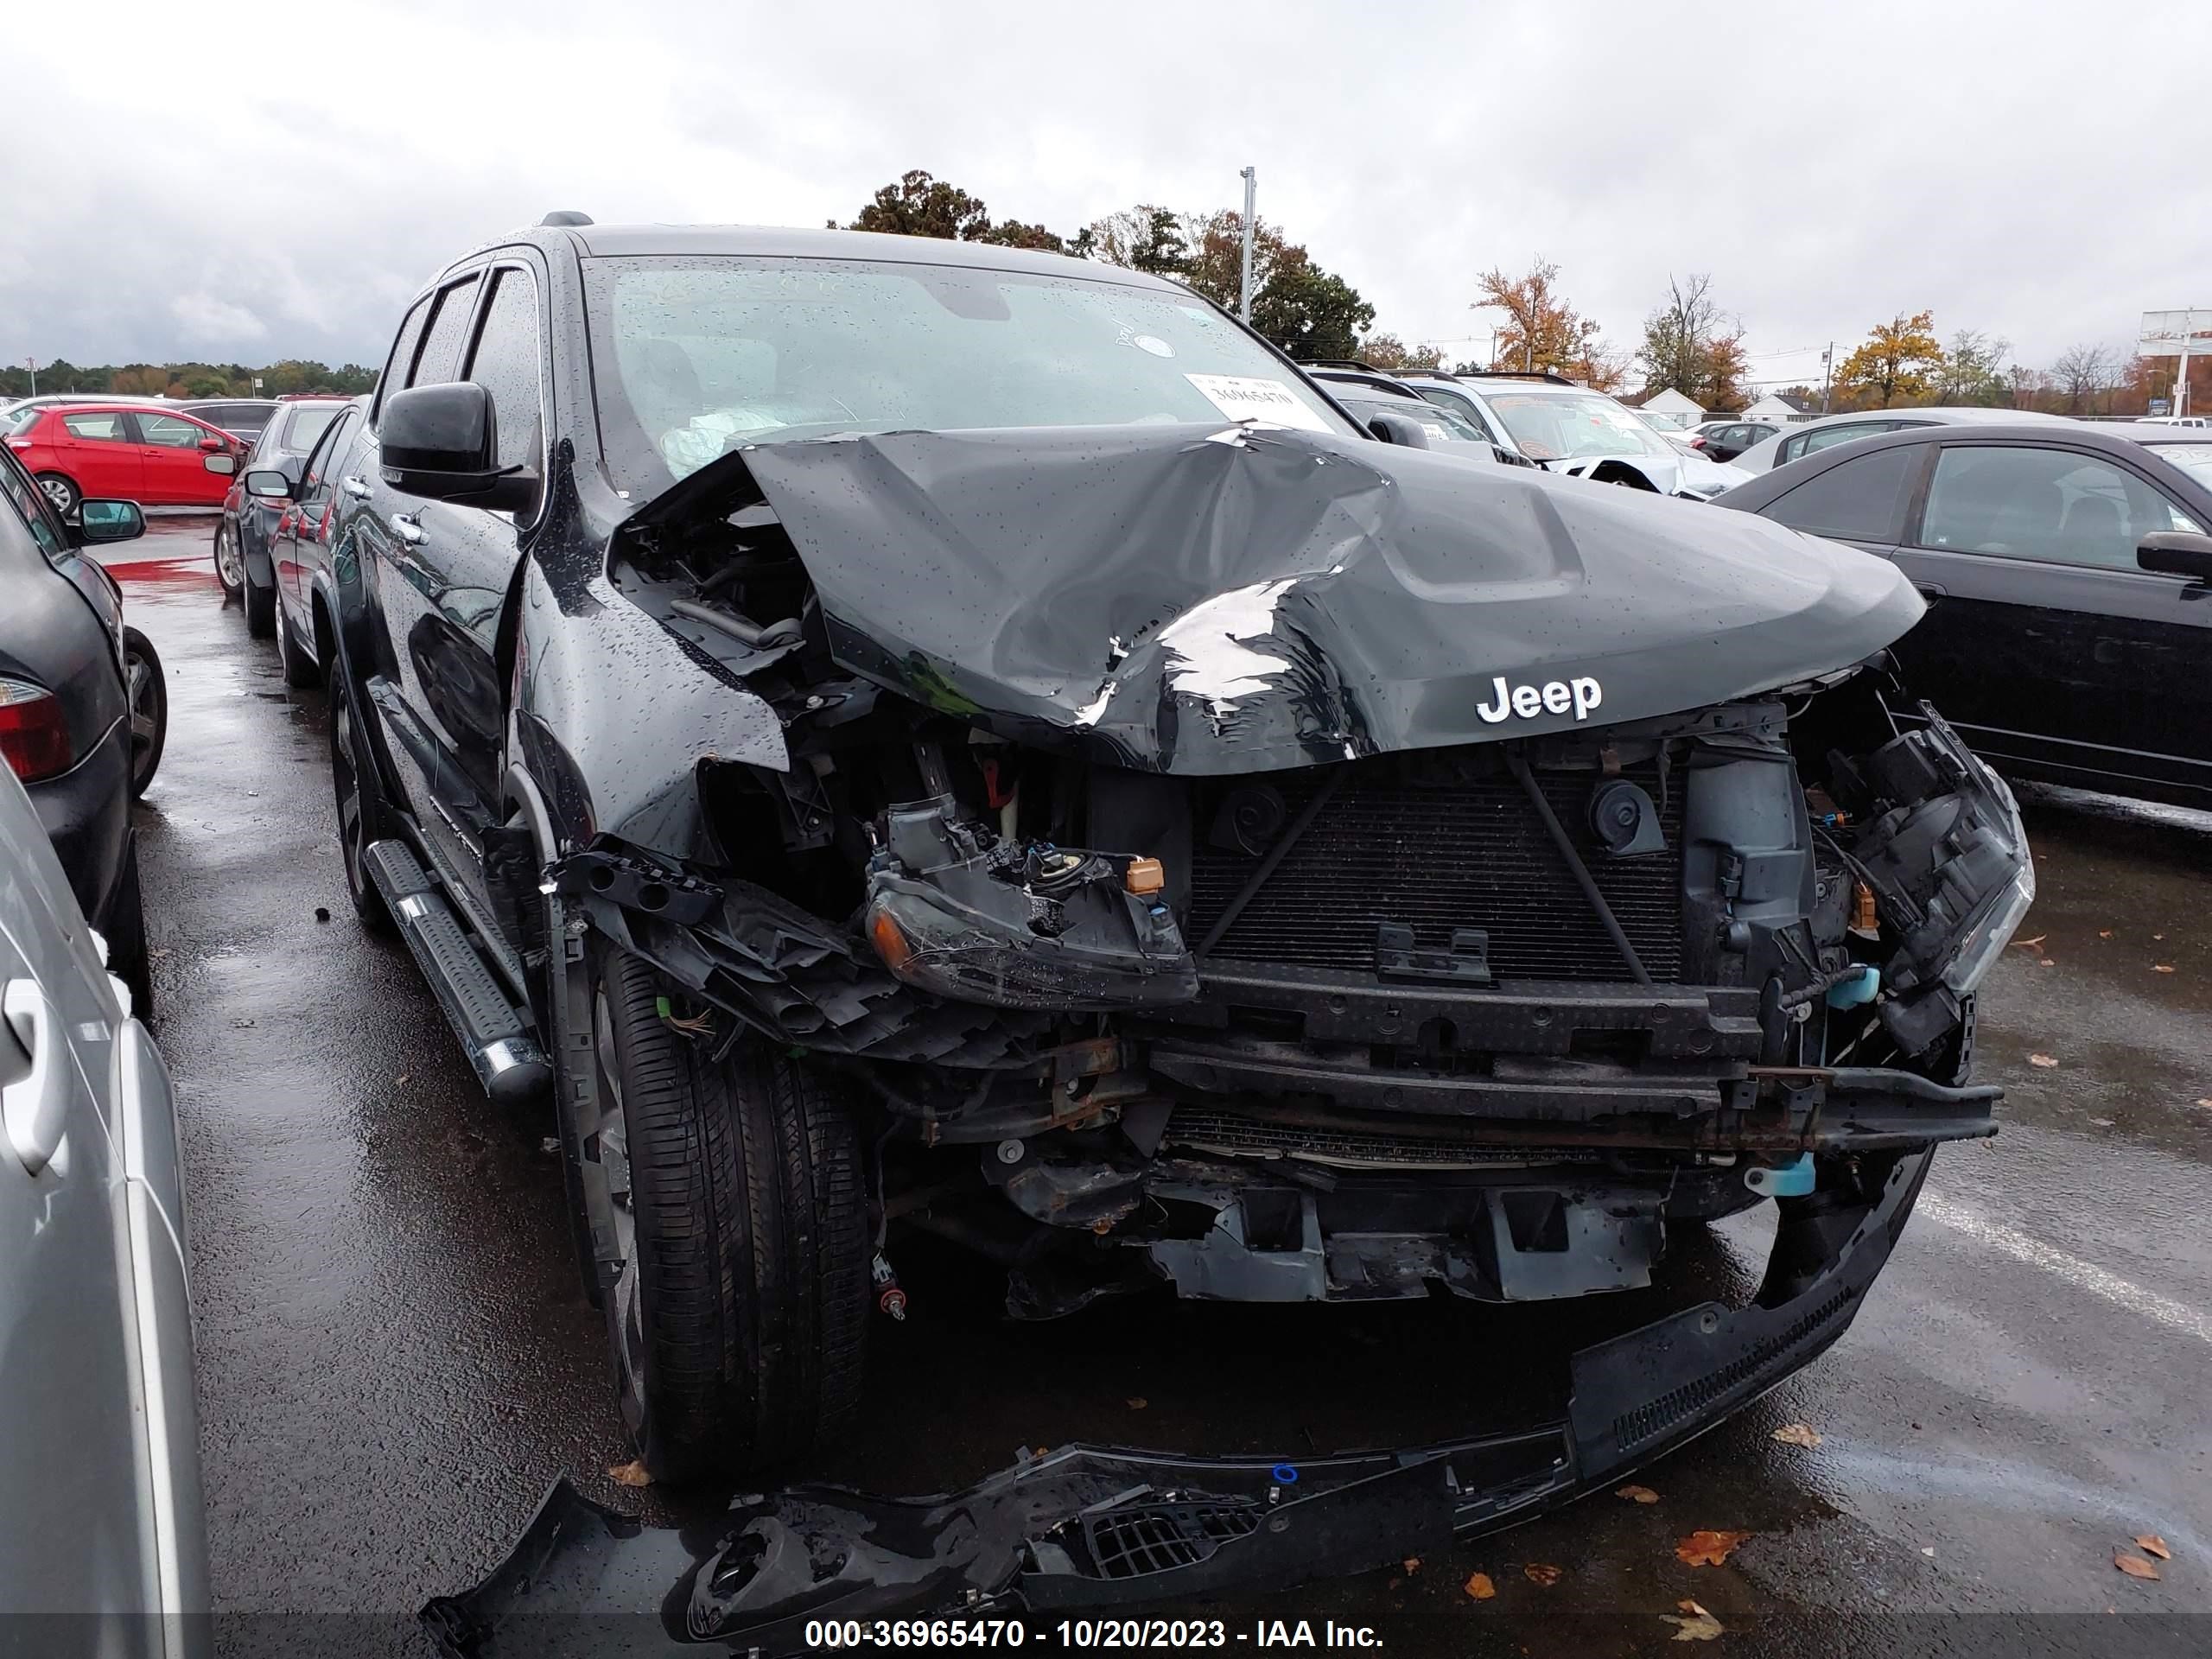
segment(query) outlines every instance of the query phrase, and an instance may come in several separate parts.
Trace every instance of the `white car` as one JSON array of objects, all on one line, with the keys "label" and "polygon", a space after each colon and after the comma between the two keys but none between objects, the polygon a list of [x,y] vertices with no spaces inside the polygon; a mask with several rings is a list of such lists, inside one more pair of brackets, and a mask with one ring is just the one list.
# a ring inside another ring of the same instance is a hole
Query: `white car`
[{"label": "white car", "polygon": [[1497,445],[1550,471],[1704,501],[1750,478],[1749,474],[1684,450],[1613,397],[1547,373],[1451,374],[1440,371],[1407,371],[1396,378],[1427,400],[1471,416]]},{"label": "white car", "polygon": [[1977,406],[1930,406],[1865,410],[1789,424],[1771,436],[1738,454],[1731,464],[1748,474],[1758,474],[1826,448],[1866,437],[1918,425],[1985,423],[2018,424],[2024,423],[2074,424],[2067,417],[2025,410]]},{"label": "white car", "polygon": [[[0,764],[0,1611],[65,1619],[82,1637],[66,1649],[133,1659],[197,1659],[209,1652],[208,1592],[176,1122],[168,1073],[149,1033],[130,1011],[129,990],[106,969],[105,944],[83,918],[43,825],[10,767]],[[25,1631],[23,1651],[62,1651]]]}]

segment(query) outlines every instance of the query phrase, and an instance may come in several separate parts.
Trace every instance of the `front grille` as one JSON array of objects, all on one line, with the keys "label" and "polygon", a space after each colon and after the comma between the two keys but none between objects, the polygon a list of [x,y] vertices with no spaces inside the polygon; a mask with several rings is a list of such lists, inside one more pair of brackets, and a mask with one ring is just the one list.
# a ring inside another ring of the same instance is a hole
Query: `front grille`
[{"label": "front grille", "polygon": [[[1336,1128],[1317,1128],[1268,1120],[1208,1108],[1178,1105],[1170,1119],[1163,1144],[1184,1150],[1223,1156],[1264,1159],[1287,1158],[1348,1168],[1419,1167],[1465,1169],[1523,1166],[1533,1161],[1528,1149],[1484,1145],[1481,1125],[1422,1135]],[[1537,1160],[1548,1164],[1599,1161],[1596,1152],[1546,1148]]]},{"label": "front grille", "polygon": [[[1518,784],[1509,775],[1449,777],[1449,757],[1384,757],[1348,763],[1351,773],[1211,954],[1214,958],[1374,972],[1378,923],[1411,926],[1420,950],[1447,950],[1454,928],[1485,930],[1493,978],[1621,982],[1631,976]],[[1599,775],[1589,772],[1538,772],[1538,782],[1655,982],[1677,982],[1681,972],[1682,783],[1662,792],[1655,768],[1625,770],[1660,805],[1666,851],[1616,860],[1598,850],[1587,824],[1587,803]],[[1218,801],[1237,787],[1270,786],[1293,817],[1324,780],[1317,769],[1218,784],[1199,799],[1189,938],[1203,939],[1257,866],[1257,857],[1211,844],[1207,835]]]},{"label": "front grille", "polygon": [[1130,1579],[1192,1566],[1210,1559],[1222,1545],[1256,1533],[1261,1517],[1256,1504],[1230,1501],[1208,1503],[1202,1501],[1113,1510],[1084,1517],[1081,1523],[1089,1558],[1098,1577],[1111,1580]]}]

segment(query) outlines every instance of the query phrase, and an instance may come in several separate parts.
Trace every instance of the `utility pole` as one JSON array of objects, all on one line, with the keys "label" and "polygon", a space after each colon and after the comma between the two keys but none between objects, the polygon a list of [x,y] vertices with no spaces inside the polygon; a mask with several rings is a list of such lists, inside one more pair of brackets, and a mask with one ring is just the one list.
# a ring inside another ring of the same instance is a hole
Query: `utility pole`
[{"label": "utility pole", "polygon": [[1821,391],[1821,413],[1823,416],[1828,415],[1830,404],[1830,391],[1834,343],[1831,340],[1822,355],[1823,369],[1823,378]]},{"label": "utility pole", "polygon": [[27,358],[27,365],[29,371],[30,395],[35,397],[37,394],[36,376],[36,366],[35,358]]},{"label": "utility pole", "polygon": [[1251,321],[1252,286],[1255,217],[1256,168],[1249,165],[1241,169],[1244,189],[1239,316],[1249,327]]}]

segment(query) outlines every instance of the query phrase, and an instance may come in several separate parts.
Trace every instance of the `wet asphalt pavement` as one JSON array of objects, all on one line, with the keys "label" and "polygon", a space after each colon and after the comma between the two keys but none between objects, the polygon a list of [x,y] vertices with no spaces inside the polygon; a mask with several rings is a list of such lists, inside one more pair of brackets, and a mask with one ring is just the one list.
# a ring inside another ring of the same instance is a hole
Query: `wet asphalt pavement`
[{"label": "wet asphalt pavement", "polygon": [[[1198,1610],[1249,1633],[1261,1618],[1364,1624],[1399,1652],[1559,1656],[1673,1652],[1681,1600],[1694,1598],[1725,1627],[1716,1653],[2096,1655],[2212,1650],[2212,817],[2044,794],[2029,802],[2042,896],[1983,997],[1980,1073],[2008,1086],[2001,1137],[1941,1154],[1916,1216],[1853,1330],[1834,1351],[1749,1412],[1637,1476],[1657,1503],[1603,1496],[1407,1569]],[[545,1123],[497,1111],[482,1097],[404,948],[363,934],[347,905],[333,830],[322,698],[283,689],[273,652],[219,602],[204,521],[169,518],[111,565],[169,674],[168,748],[139,819],[162,1043],[176,1078],[185,1147],[211,1554],[226,1650],[428,1654],[411,1618],[427,1596],[465,1588],[500,1560],[554,1476],[568,1471],[591,1497],[664,1520],[712,1513],[618,1487],[607,1471],[625,1459],[599,1322],[576,1284]],[[1571,1307],[1491,1312],[1446,1304],[1320,1310],[1125,1303],[1045,1327],[1006,1327],[975,1274],[924,1255],[900,1265],[914,1301],[907,1324],[880,1329],[868,1421],[817,1473],[895,1492],[944,1490],[1069,1438],[1240,1452],[1404,1443],[1466,1431],[1484,1400],[1541,1411],[1572,1348],[1705,1295],[1746,1294],[1764,1256],[1756,1216],[1670,1264],[1662,1287]],[[1750,1532],[1723,1566],[1683,1565],[1675,1541],[1698,1528]],[[2113,1554],[2149,1532],[2171,1548],[2158,1583],[2122,1577]],[[1819,1431],[1812,1450],[1770,1438],[1793,1422]],[[1497,1592],[1478,1603],[1461,1586],[1478,1570]]]}]

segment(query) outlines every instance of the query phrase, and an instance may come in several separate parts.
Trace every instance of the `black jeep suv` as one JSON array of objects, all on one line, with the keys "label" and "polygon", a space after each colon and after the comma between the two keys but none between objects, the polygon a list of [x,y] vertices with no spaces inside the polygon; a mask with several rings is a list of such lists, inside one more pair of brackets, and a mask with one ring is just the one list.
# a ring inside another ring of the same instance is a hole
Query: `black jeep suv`
[{"label": "black jeep suv", "polygon": [[977,245],[828,232],[601,227],[563,216],[457,261],[408,310],[367,416],[308,471],[334,481],[300,567],[315,649],[328,672],[339,818],[357,907],[406,938],[494,1096],[553,1102],[589,1285],[606,1309],[628,1420],[648,1468],[668,1478],[800,1454],[855,1401],[869,1319],[900,1311],[899,1240],[921,1229],[972,1243],[1007,1264],[1009,1311],[1044,1318],[1131,1287],[1273,1302],[1423,1295],[1523,1301],[1644,1285],[1675,1224],[1777,1199],[1782,1219],[1762,1300],[1611,1355],[1605,1421],[1575,1424],[1574,1484],[1664,1449],[1834,1341],[1908,1213],[1934,1142],[1989,1133],[1994,1090],[1967,1083],[1973,992],[2033,891],[2012,798],[1931,714],[1900,735],[1879,655],[1923,608],[1893,566],[1753,518],[1376,441],[1270,345],[1179,286],[1135,271]]}]

